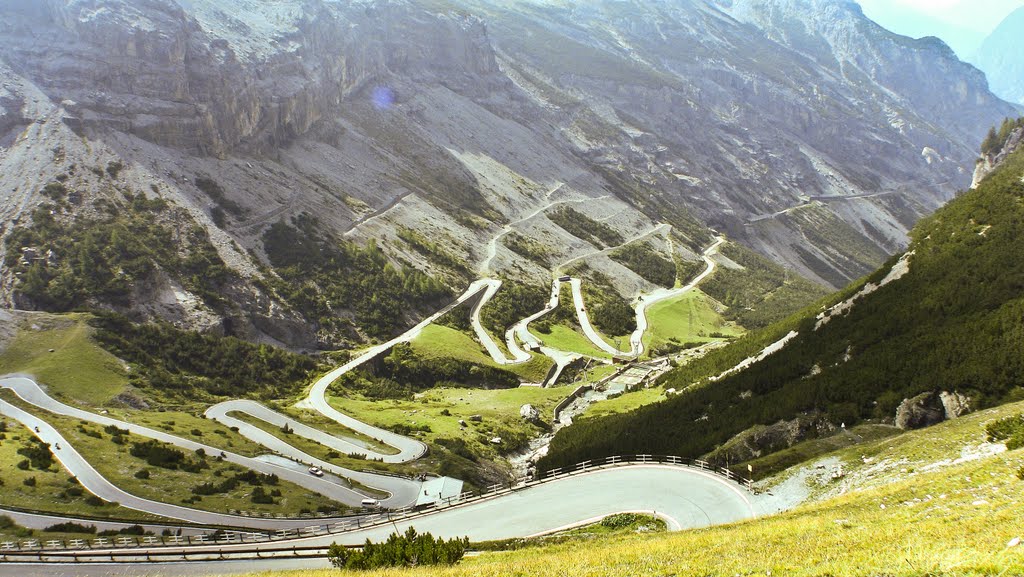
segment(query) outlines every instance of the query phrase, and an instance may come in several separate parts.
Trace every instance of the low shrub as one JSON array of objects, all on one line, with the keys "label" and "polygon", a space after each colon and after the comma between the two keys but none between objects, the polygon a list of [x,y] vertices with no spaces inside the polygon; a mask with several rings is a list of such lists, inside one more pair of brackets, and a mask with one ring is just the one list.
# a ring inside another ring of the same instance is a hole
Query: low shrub
[{"label": "low shrub", "polygon": [[434,537],[429,533],[420,535],[411,527],[402,535],[393,532],[385,542],[377,544],[367,541],[361,550],[348,548],[333,543],[329,549],[328,558],[332,564],[339,569],[366,570],[384,567],[405,567],[439,565],[454,565],[462,559],[468,544],[468,538],[446,540]]}]

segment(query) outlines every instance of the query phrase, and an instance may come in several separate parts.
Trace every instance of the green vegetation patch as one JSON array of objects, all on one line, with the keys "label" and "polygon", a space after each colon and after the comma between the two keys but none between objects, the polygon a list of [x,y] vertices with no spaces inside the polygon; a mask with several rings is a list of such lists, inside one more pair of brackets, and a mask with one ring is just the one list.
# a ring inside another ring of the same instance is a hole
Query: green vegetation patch
[{"label": "green vegetation patch", "polygon": [[430,533],[418,534],[414,528],[410,526],[404,534],[393,533],[383,543],[373,543],[368,540],[361,549],[350,549],[333,543],[328,551],[328,559],[336,568],[350,570],[367,570],[385,567],[449,566],[458,563],[463,557],[468,545],[468,540],[455,538],[447,540],[433,537]]},{"label": "green vegetation patch", "polygon": [[102,405],[124,391],[129,379],[122,362],[99,346],[91,337],[95,330],[88,325],[89,316],[84,314],[52,315],[44,313],[34,313],[19,317],[17,335],[0,354],[0,373],[23,373],[31,375],[51,391],[88,404]]},{"label": "green vegetation patch", "polygon": [[550,294],[548,288],[543,285],[530,285],[516,280],[504,279],[500,289],[481,311],[481,323],[494,334],[503,335],[505,331],[519,321],[541,310],[546,306]]},{"label": "green vegetation patch", "polygon": [[992,127],[983,142],[981,148],[981,152],[985,155],[996,156],[1002,152],[1012,133],[1019,128],[1024,128],[1024,117],[1016,119],[1005,118],[998,131],[995,127]]},{"label": "green vegetation patch", "polygon": [[717,268],[715,273],[701,283],[701,289],[707,294],[729,307],[725,314],[726,319],[734,321],[748,329],[761,328],[783,319],[811,303],[829,294],[829,290],[786,270],[762,256],[738,244],[728,243],[721,248],[722,254],[745,268],[737,270],[722,266]]},{"label": "green vegetation patch", "polygon": [[13,271],[17,279],[15,290],[43,310],[58,312],[101,306],[125,306],[130,304],[132,291],[141,284],[154,283],[157,271],[164,271],[181,280],[185,288],[199,296],[208,305],[217,310],[225,308],[223,289],[234,277],[217,253],[206,233],[184,209],[173,207],[161,198],[147,199],[144,195],[125,192],[122,198],[101,198],[94,202],[94,212],[84,211],[68,199],[42,205],[33,212],[31,225],[14,228],[4,239],[7,249],[5,265]]},{"label": "green vegetation patch", "polygon": [[373,241],[363,248],[319,232],[315,218],[304,214],[293,219],[292,223],[278,222],[265,231],[262,238],[264,250],[283,281],[274,282],[277,292],[310,321],[332,333],[348,334],[351,327],[343,312],[352,311],[354,326],[373,338],[386,338],[397,334],[405,325],[405,319],[417,312],[434,310],[452,296],[448,288],[438,281],[410,267],[395,268]]},{"label": "green vegetation patch", "polygon": [[693,289],[681,295],[658,302],[646,309],[649,327],[643,338],[645,350],[649,356],[654,357],[670,354],[716,340],[736,337],[743,333],[743,329],[724,319],[711,299],[699,289]]},{"label": "green vegetation patch", "polygon": [[180,330],[166,323],[136,324],[119,315],[104,314],[90,321],[96,328],[95,339],[104,347],[134,367],[131,377],[132,384],[155,395],[191,399],[208,399],[212,397],[240,397],[277,398],[293,394],[306,385],[319,364],[313,359],[267,345],[257,345],[232,337],[221,337]]},{"label": "green vegetation patch", "polygon": [[[36,451],[39,443],[35,436],[19,423],[0,419],[0,470],[4,471],[0,479],[0,506],[17,509],[79,515],[101,518],[111,518],[154,521],[162,518],[114,505],[99,502],[58,464],[52,461],[44,468],[33,466],[32,461],[23,454]],[[33,532],[19,531],[15,528],[0,526],[0,534],[20,539],[39,535]],[[6,391],[3,395],[5,400],[13,400],[13,395]],[[37,460],[36,465],[44,464]]]},{"label": "green vegetation patch", "polygon": [[[466,355],[461,354],[456,357],[436,354],[437,349],[434,345],[427,348],[435,350],[433,355],[421,355],[411,343],[399,343],[393,347],[390,353],[369,367],[362,367],[339,378],[331,387],[353,391],[370,398],[383,399],[408,399],[418,392],[441,386],[452,387],[509,388],[520,386],[520,380],[517,374],[493,363],[480,364],[471,360],[465,360]],[[445,338],[461,340],[460,333],[444,327],[438,327],[431,331]]]},{"label": "green vegetation patch", "polygon": [[464,262],[447,251],[439,243],[429,240],[419,232],[402,226],[398,231],[398,237],[417,252],[423,255],[432,263],[455,272],[466,279],[470,276],[471,272]]},{"label": "green vegetation patch", "polygon": [[673,287],[676,283],[677,268],[675,263],[658,252],[648,242],[639,242],[627,245],[611,253],[610,257],[628,268],[644,279],[654,284],[666,287]]},{"label": "green vegetation patch", "polygon": [[[582,286],[583,299],[591,321],[596,329],[610,337],[624,337],[632,334],[637,328],[635,312],[633,308],[627,300],[620,296],[612,284],[611,279],[599,271],[589,270]],[[618,349],[623,350],[629,349],[629,343],[627,338],[624,343],[618,343]]]},{"label": "green vegetation patch", "polygon": [[622,244],[624,240],[622,235],[606,224],[595,220],[588,216],[568,206],[562,206],[545,214],[553,222],[574,236],[591,243],[601,248],[608,246],[616,246]]},{"label": "green vegetation patch", "polygon": [[505,237],[503,242],[511,251],[526,259],[534,262],[546,268],[550,265],[551,252],[544,245],[515,232],[512,232]]},{"label": "green vegetation patch", "polygon": [[500,368],[513,373],[529,383],[538,383],[543,381],[553,364],[550,358],[536,354],[531,354],[531,360],[522,364],[498,366],[476,340],[465,333],[441,325],[429,325],[410,343],[417,356],[427,360],[453,359],[487,367]]},{"label": "green vegetation patch", "polygon": [[[328,400],[339,410],[367,423],[391,430],[404,431],[430,444],[437,444],[443,439],[457,439],[456,443],[464,442],[471,453],[482,459],[493,460],[525,446],[528,441],[546,428],[543,424],[530,423],[521,418],[519,411],[523,404],[532,404],[540,413],[543,420],[549,420],[555,405],[567,395],[566,388],[548,389],[536,387],[520,387],[511,389],[482,390],[478,389],[437,388],[424,392],[412,399],[376,401],[349,391],[339,391],[339,395],[331,395]],[[503,441],[499,444],[490,443],[496,436]],[[480,415],[479,422],[472,419],[473,415]],[[466,422],[465,428],[459,424],[460,419]]]}]

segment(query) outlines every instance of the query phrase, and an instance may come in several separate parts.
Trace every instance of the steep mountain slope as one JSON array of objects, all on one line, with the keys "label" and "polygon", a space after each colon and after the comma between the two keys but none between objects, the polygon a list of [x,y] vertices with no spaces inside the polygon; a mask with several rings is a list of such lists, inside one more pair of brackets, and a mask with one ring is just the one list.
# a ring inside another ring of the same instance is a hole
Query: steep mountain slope
[{"label": "steep mountain slope", "polygon": [[[0,290],[6,305],[27,308],[107,307],[300,348],[322,348],[394,333],[480,273],[543,283],[563,264],[583,260],[627,298],[654,285],[609,257],[607,247],[555,223],[564,206],[610,227],[625,243],[644,237],[653,250],[692,262],[711,237],[707,223],[813,280],[838,286],[867,272],[905,244],[907,227],[968,183],[972,141],[1013,109],[988,93],[980,75],[938,44],[892,36],[866,20],[855,7],[839,1],[588,3],[274,0],[270,2],[78,0],[4,3],[0,23],[0,189],[0,218],[7,236]],[[102,221],[104,233],[87,245],[57,231],[93,228]],[[89,262],[103,265],[100,277],[81,280]],[[152,250],[171,238],[174,250]]]},{"label": "steep mountain slope", "polygon": [[[552,445],[552,453],[538,468],[557,467],[611,454],[638,453],[705,455],[721,463],[734,463],[782,449],[804,438],[826,435],[863,420],[892,423],[904,428],[917,428],[971,410],[1022,398],[1024,378],[1024,263],[1017,257],[1024,248],[1024,150],[1016,150],[975,190],[961,196],[915,227],[910,251],[831,300],[831,307],[816,309],[670,373],[663,384],[686,392],[679,396],[627,415],[580,421],[559,433]],[[774,353],[738,372],[728,370],[775,340]],[[1019,144],[1024,128],[1017,128],[1008,139]]]},{"label": "steep mountain slope", "polygon": [[979,67],[987,74],[992,92],[1009,101],[1024,104],[1024,48],[1020,40],[1024,35],[1024,7],[1021,7],[1005,18],[983,43],[974,59]]}]

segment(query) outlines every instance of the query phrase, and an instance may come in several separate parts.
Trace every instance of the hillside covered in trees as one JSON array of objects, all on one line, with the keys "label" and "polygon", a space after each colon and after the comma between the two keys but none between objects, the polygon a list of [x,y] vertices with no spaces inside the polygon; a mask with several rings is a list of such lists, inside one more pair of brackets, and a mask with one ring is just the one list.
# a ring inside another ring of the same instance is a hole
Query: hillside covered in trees
[{"label": "hillside covered in trees", "polygon": [[[786,321],[750,334],[731,346],[669,373],[662,383],[685,393],[631,413],[578,421],[556,435],[549,454],[538,466],[539,471],[615,454],[652,453],[694,457],[711,453],[740,433],[757,426],[808,417],[836,427],[869,420],[891,422],[901,401],[923,393],[946,391],[967,395],[973,410],[1024,398],[1024,267],[1024,151],[1016,151],[975,190],[964,194],[918,224],[912,234],[908,274],[858,299],[852,308],[818,327],[822,305],[812,307]],[[780,351],[744,371],[714,381],[710,379],[792,330],[799,334]],[[880,284],[899,259],[895,256],[883,269],[825,302],[834,305],[858,291],[866,283]]]}]

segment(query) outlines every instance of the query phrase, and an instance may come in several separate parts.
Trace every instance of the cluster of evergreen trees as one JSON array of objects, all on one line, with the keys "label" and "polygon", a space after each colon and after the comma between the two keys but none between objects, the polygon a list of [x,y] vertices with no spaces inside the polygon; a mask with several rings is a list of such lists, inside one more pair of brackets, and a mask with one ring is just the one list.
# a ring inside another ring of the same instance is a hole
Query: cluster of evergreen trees
[{"label": "cluster of evergreen trees", "polygon": [[785,269],[748,249],[730,242],[721,248],[721,253],[744,267],[741,271],[719,266],[716,272],[701,283],[701,290],[729,307],[724,316],[748,329],[762,328],[787,317],[802,308],[809,302],[825,296],[828,290],[797,275],[788,273]]},{"label": "cluster of evergreen trees", "polygon": [[612,253],[611,258],[622,264],[649,282],[666,287],[671,287],[675,285],[677,272],[675,263],[671,260],[665,258],[657,252],[646,242],[629,244]]},{"label": "cluster of evergreen trees", "polygon": [[[685,394],[622,415],[578,420],[555,437],[549,454],[537,467],[541,471],[614,454],[656,453],[693,457],[704,455],[747,428],[788,420],[804,413],[824,413],[835,425],[871,419],[891,419],[899,402],[927,391],[956,391],[969,395],[976,409],[1024,398],[1024,261],[1024,187],[1024,153],[1017,152],[976,190],[965,194],[920,223],[912,234],[910,273],[864,297],[848,312],[817,329],[814,308],[801,318],[754,334],[735,345],[667,375],[663,385],[681,390],[698,384]],[[800,334],[782,350],[742,372],[708,384],[704,379],[725,369],[792,328]],[[866,280],[878,284],[895,260]]]},{"label": "cluster of evergreen trees", "polygon": [[540,285],[531,285],[518,281],[504,278],[501,288],[481,311],[481,322],[488,330],[497,335],[503,335],[507,329],[520,320],[543,309],[547,303],[549,295],[548,287]]},{"label": "cluster of evergreen trees", "polygon": [[359,370],[348,373],[339,380],[336,386],[355,391],[369,398],[382,399],[409,399],[417,392],[440,386],[471,386],[487,388],[513,388],[519,385],[519,377],[512,372],[495,367],[490,367],[452,358],[426,358],[418,355],[409,343],[400,343],[370,371]]},{"label": "cluster of evergreen trees", "polygon": [[307,215],[301,215],[293,220],[292,226],[281,221],[273,225],[262,236],[264,248],[271,263],[284,281],[275,284],[278,293],[310,321],[331,329],[345,330],[344,321],[339,320],[342,311],[353,310],[355,325],[371,338],[393,337],[405,324],[405,319],[418,310],[429,310],[452,296],[448,288],[437,280],[410,267],[396,269],[372,240],[365,248],[341,240],[326,238],[318,232],[316,219]]},{"label": "cluster of evergreen trees", "polygon": [[981,151],[983,155],[994,156],[1000,154],[1008,141],[1011,134],[1018,128],[1024,128],[1024,117],[1016,119],[1005,119],[998,130],[993,126],[981,145]]},{"label": "cluster of evergreen trees", "polygon": [[404,534],[392,533],[386,541],[378,544],[367,541],[361,549],[351,549],[333,543],[328,552],[328,559],[338,569],[365,570],[387,567],[407,567],[445,565],[454,565],[462,559],[468,546],[468,538],[447,540],[433,537],[430,533],[419,534],[411,526]]},{"label": "cluster of evergreen trees", "polygon": [[606,224],[595,220],[584,214],[568,206],[563,206],[547,214],[548,218],[553,222],[574,236],[601,248],[620,245],[624,240],[622,235]]},{"label": "cluster of evergreen trees", "polygon": [[587,281],[583,285],[583,294],[589,316],[594,326],[604,334],[610,336],[621,336],[630,334],[637,328],[635,312],[628,302],[620,296],[608,277],[601,272],[591,270],[587,275]]},{"label": "cluster of evergreen trees", "polygon": [[[163,199],[146,199],[144,195],[124,193],[124,201],[116,204],[108,200],[98,202],[99,216],[76,216],[68,222],[58,221],[57,214],[75,212],[74,202],[81,202],[60,183],[52,183],[45,188],[45,194],[56,200],[33,210],[31,225],[13,229],[4,241],[8,249],[4,265],[14,270],[19,278],[16,289],[43,310],[60,312],[103,305],[127,305],[136,285],[150,281],[158,267],[181,279],[186,288],[198,295],[216,311],[224,308],[221,288],[231,280],[232,274],[220,258],[204,230],[196,224],[184,210],[170,207]],[[34,256],[23,263],[22,247],[35,249]],[[187,223],[184,228],[173,223]]]},{"label": "cluster of evergreen trees", "polygon": [[220,337],[177,329],[168,323],[153,323],[137,324],[122,316],[110,313],[97,315],[90,323],[97,329],[93,338],[102,346],[120,358],[137,367],[131,376],[134,385],[152,392],[190,399],[205,399],[210,396],[233,397],[279,398],[294,392],[305,385],[319,365],[311,358],[266,345],[257,345],[232,337]]}]

